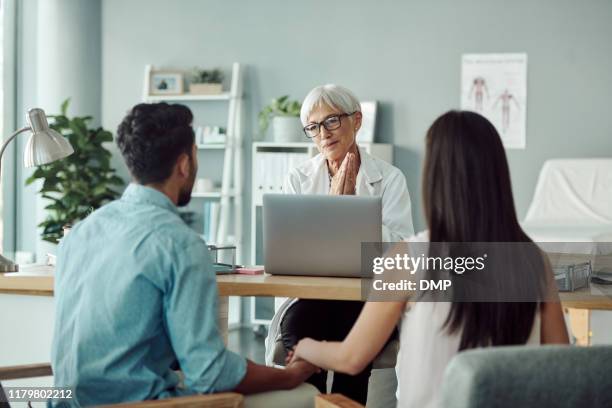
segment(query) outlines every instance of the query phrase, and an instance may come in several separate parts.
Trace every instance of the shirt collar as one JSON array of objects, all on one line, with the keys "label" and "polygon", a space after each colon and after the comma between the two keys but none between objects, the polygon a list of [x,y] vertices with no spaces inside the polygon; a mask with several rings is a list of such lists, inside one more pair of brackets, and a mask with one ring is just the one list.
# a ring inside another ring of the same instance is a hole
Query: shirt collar
[{"label": "shirt collar", "polygon": [[379,168],[376,164],[374,158],[363,149],[364,148],[359,147],[359,149],[361,160],[361,169],[364,173],[366,181],[370,184],[378,182],[383,178]]},{"label": "shirt collar", "polygon": [[169,210],[178,215],[179,213],[177,208],[167,195],[153,188],[131,182],[122,195],[122,199],[131,202],[149,204]]}]

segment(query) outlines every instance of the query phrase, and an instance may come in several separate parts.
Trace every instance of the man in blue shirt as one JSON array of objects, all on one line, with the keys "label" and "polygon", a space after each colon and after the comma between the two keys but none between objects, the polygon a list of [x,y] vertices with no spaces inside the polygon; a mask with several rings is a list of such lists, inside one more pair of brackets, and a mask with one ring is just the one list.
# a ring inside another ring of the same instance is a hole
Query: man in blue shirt
[{"label": "man in blue shirt", "polygon": [[[294,388],[314,373],[315,367],[302,361],[283,370],[257,365],[227,350],[217,329],[217,285],[209,252],[203,240],[181,220],[176,207],[188,204],[198,166],[191,111],[183,105],[138,104],[125,117],[118,130],[118,145],[134,180],[120,199],[101,208],[76,225],[59,247],[55,281],[56,315],[52,359],[56,386],[68,386],[74,389],[75,403],[82,406],[161,398],[179,395],[234,390],[245,394],[270,390]],[[177,362],[184,376],[184,385],[179,385],[179,377],[173,369]]]}]

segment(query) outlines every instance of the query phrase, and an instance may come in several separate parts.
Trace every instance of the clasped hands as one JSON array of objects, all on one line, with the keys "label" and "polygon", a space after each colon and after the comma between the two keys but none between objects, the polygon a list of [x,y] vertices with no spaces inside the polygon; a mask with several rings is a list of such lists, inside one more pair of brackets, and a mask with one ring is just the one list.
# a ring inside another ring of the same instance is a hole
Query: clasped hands
[{"label": "clasped hands", "polygon": [[357,159],[354,152],[347,153],[338,170],[331,180],[330,195],[355,195],[356,191],[356,180],[358,169]]}]

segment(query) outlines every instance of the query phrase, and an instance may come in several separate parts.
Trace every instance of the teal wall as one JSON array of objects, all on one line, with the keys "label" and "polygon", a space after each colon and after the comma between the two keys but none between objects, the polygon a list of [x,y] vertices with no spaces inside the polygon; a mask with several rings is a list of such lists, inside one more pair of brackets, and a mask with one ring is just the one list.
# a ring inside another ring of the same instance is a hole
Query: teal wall
[{"label": "teal wall", "polygon": [[[77,47],[56,47],[58,57],[51,68],[64,85],[50,88],[38,82],[41,70],[50,69],[40,58],[51,54],[39,43],[44,40],[36,26],[51,23],[41,13],[40,0],[23,0],[18,29],[20,36],[16,126],[23,123],[24,110],[45,100],[50,113],[64,96],[82,95],[84,99],[73,108],[102,117],[102,125],[114,131],[125,112],[141,99],[144,64],[188,68],[194,66],[227,66],[235,60],[246,64],[246,141],[253,139],[257,112],[270,98],[287,93],[300,99],[315,85],[333,82],[352,88],[361,99],[378,99],[381,103],[377,139],[396,145],[395,164],[406,173],[412,198],[416,228],[423,228],[420,203],[420,169],[423,153],[423,135],[435,116],[459,105],[460,55],[465,52],[526,52],[529,58],[528,79],[527,150],[508,151],[519,217],[525,215],[541,165],[547,158],[611,156],[612,152],[612,117],[608,103],[612,90],[612,54],[608,40],[612,37],[612,2],[605,0],[578,2],[574,0],[505,1],[482,0],[460,5],[454,0],[416,1],[333,1],[288,2],[277,0],[242,2],[187,0],[97,0],[52,0],[60,10],[68,4],[61,27],[73,27],[87,39]],[[36,251],[39,207],[32,188],[21,187],[28,172],[17,165],[17,249]],[[250,180],[250,149],[246,148],[246,181]],[[126,179],[128,174],[117,153],[114,162]],[[63,59],[68,69],[60,72],[56,61]],[[246,204],[244,217],[248,220],[249,208]],[[78,19],[70,10],[81,13]]]},{"label": "teal wall", "polygon": [[233,60],[248,64],[246,83],[247,114],[247,139],[251,140],[255,130],[256,113],[270,98],[287,93],[300,99],[315,85],[332,82],[348,86],[363,100],[377,99],[382,103],[377,140],[395,144],[395,164],[406,174],[412,196],[416,227],[423,228],[419,192],[424,132],[436,116],[459,105],[460,58],[462,53],[501,52],[527,52],[528,62],[527,150],[508,151],[518,212],[521,217],[526,213],[541,164],[548,158],[612,156],[612,118],[609,101],[612,94],[612,2],[605,0],[582,2],[571,0],[485,0],[460,3],[454,0],[414,1],[293,1],[269,0],[254,2],[184,0],[179,2],[166,0],[104,0],[102,8],[102,103],[103,125],[114,130],[127,110],[141,99],[144,64],[189,68],[193,66],[228,66]]}]

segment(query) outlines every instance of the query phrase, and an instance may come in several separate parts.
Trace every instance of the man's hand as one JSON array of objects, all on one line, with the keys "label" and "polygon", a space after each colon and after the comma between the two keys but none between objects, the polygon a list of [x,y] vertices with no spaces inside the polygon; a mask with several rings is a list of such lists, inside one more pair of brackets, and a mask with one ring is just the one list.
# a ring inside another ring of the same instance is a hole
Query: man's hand
[{"label": "man's hand", "polygon": [[319,371],[319,368],[301,359],[287,365],[286,369],[275,368],[257,364],[247,360],[247,368],[245,376],[242,380],[233,390],[242,394],[250,394],[268,391],[294,388],[300,385],[313,374]]},{"label": "man's hand", "polygon": [[358,170],[357,165],[357,161],[354,153],[350,152],[344,158],[338,171],[331,181],[330,195],[355,195],[356,185],[356,178]]},{"label": "man's hand", "polygon": [[290,373],[295,382],[294,387],[301,384],[311,376],[316,373],[320,372],[320,369],[312,364],[302,359],[297,358],[293,358],[292,361],[287,364],[286,369],[287,372]]}]

